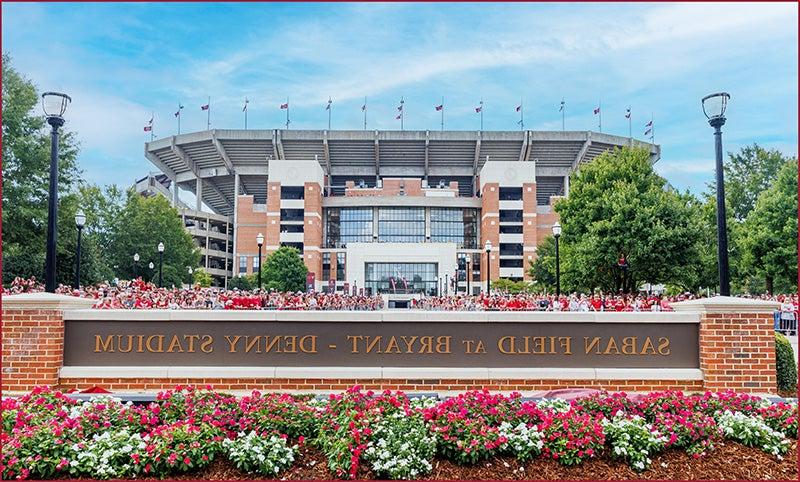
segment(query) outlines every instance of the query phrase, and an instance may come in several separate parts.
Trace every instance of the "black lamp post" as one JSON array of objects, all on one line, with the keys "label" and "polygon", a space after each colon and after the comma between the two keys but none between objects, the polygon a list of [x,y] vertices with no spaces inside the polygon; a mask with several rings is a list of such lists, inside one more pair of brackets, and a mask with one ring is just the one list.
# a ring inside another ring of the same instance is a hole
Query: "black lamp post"
[{"label": "black lamp post", "polygon": [[490,282],[491,278],[490,273],[491,269],[490,258],[490,253],[492,248],[492,244],[490,240],[487,240],[485,244],[484,248],[486,252],[487,260],[487,272],[486,287],[486,291],[487,295],[490,295]]},{"label": "black lamp post", "polygon": [[435,277],[434,275],[435,289],[435,294],[438,298],[439,294],[439,279],[437,274]]},{"label": "black lamp post", "polygon": [[728,93],[721,92],[706,96],[701,100],[704,113],[708,119],[710,124],[715,130],[716,170],[716,194],[717,216],[718,252],[718,264],[720,291],[721,296],[730,296],[730,286],[728,260],[728,251],[724,183],[721,130],[726,120],[724,116],[727,104],[730,97]]},{"label": "black lamp post", "polygon": [[559,244],[559,239],[561,235],[561,227],[560,222],[557,221],[552,227],[552,230],[555,241],[556,265],[556,291],[557,299],[560,298],[560,267]]},{"label": "black lamp post", "polygon": [[163,255],[165,247],[162,241],[158,244],[159,260],[159,272],[158,276],[159,282],[158,284],[159,288],[163,287],[163,279],[162,275],[163,263]]},{"label": "black lamp post", "polygon": [[48,221],[45,268],[45,288],[47,292],[56,292],[56,244],[57,240],[58,172],[58,146],[59,135],[58,130],[64,123],[63,115],[72,99],[65,94],[54,92],[46,92],[42,94],[43,110],[51,127],[51,149],[48,212]]},{"label": "black lamp post", "polygon": [[258,247],[258,287],[260,291],[262,288],[261,261],[262,259],[262,248],[264,241],[264,237],[262,233],[259,233],[256,239]]},{"label": "black lamp post", "polygon": [[471,257],[468,253],[465,257],[466,271],[466,286],[467,296],[471,295],[470,289],[471,267]]},{"label": "black lamp post", "polygon": [[81,246],[82,230],[85,225],[86,217],[82,210],[79,209],[75,216],[75,224],[78,231],[77,236],[77,249],[74,287],[76,289],[80,289],[80,280],[81,258]]},{"label": "black lamp post", "polygon": [[140,259],[139,253],[135,253],[133,256],[133,262],[134,260],[133,267],[133,278],[136,279],[137,275],[137,264]]}]

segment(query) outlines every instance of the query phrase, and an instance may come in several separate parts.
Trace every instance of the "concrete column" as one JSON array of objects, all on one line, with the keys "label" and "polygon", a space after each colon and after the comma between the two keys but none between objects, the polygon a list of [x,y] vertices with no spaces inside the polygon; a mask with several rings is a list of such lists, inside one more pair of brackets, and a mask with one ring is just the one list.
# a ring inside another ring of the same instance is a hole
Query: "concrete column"
[{"label": "concrete column", "polygon": [[564,177],[564,196],[568,196],[569,192],[570,184],[569,186],[570,181],[569,178],[569,174]]},{"label": "concrete column", "polygon": [[209,254],[208,252],[210,248],[209,243],[210,221],[210,217],[206,216],[206,228],[207,226],[206,232],[205,249],[206,247],[205,266],[206,270],[208,269],[209,265]]},{"label": "concrete column", "polygon": [[196,203],[196,210],[201,212],[202,208],[202,188],[203,190],[202,178],[198,177],[196,180],[196,192],[197,196]]},{"label": "concrete column", "polygon": [[233,262],[232,271],[234,276],[238,276],[239,272],[237,253],[236,231],[238,230],[238,208],[239,204],[240,182],[240,175],[235,172],[234,179],[234,207],[233,238]]},{"label": "concrete column", "polygon": [[172,183],[173,185],[173,205],[175,208],[179,208],[179,200],[178,185],[175,179]]}]

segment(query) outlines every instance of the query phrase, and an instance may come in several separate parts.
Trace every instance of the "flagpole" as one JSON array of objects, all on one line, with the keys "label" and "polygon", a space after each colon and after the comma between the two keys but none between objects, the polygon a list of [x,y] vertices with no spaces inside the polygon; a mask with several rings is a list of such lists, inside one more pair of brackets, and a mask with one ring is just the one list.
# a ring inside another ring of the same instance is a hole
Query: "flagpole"
[{"label": "flagpole", "polygon": [[151,143],[154,139],[154,133],[153,129],[154,119],[154,112],[151,111],[151,121],[150,125],[151,129],[150,128],[151,136]]},{"label": "flagpole", "polygon": [[480,115],[480,127],[481,133],[483,130],[483,102],[482,97],[480,103],[481,108]]},{"label": "flagpole", "polygon": [[178,120],[178,135],[180,135],[180,117],[181,117],[180,113],[181,109],[181,105],[179,101],[178,112],[178,116],[177,114]]},{"label": "flagpole", "polygon": [[401,95],[401,102],[400,100],[401,108],[401,115],[400,113],[401,121],[401,131],[405,130],[404,129],[404,99]]},{"label": "flagpole", "polygon": [[363,112],[364,112],[364,130],[368,129],[367,128],[367,97],[365,96]]},{"label": "flagpole", "polygon": [[287,101],[286,118],[286,128],[288,131],[290,122],[289,113],[289,97],[287,97]]},{"label": "flagpole", "polygon": [[442,108],[441,111],[441,131],[445,130],[444,129],[444,99],[442,96],[441,103]]},{"label": "flagpole", "polygon": [[207,130],[210,130],[210,95],[208,98],[208,104],[207,121]]},{"label": "flagpole", "polygon": [[566,131],[565,130],[565,101],[563,97],[562,98],[561,108],[562,116],[562,132]]},{"label": "flagpole", "polygon": [[520,123],[521,131],[524,131],[524,114],[523,116],[524,109],[523,102],[521,98],[520,107]]},{"label": "flagpole", "polygon": [[598,106],[599,112],[599,132],[602,133],[602,102],[600,99]]},{"label": "flagpole", "polygon": [[632,114],[629,109],[629,114],[628,118],[629,122],[629,136],[632,140]]},{"label": "flagpole", "polygon": [[327,104],[328,118],[328,129],[330,132],[331,128],[331,109],[332,111],[331,104],[331,99],[329,96],[328,106]]}]

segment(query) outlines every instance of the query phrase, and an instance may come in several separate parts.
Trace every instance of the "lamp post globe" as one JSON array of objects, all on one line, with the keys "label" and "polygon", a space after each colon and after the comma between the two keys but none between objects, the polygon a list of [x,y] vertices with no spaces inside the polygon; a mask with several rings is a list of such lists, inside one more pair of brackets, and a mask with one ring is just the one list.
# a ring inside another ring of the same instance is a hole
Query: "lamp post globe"
[{"label": "lamp post globe", "polygon": [[708,120],[710,125],[714,128],[716,164],[716,194],[718,249],[718,264],[720,295],[725,296],[730,296],[730,285],[728,259],[728,249],[724,181],[722,145],[722,133],[721,128],[726,122],[725,114],[730,95],[724,92],[720,92],[704,96],[701,101],[704,113]]},{"label": "lamp post globe", "polygon": [[56,288],[56,264],[57,222],[58,190],[58,175],[59,129],[64,123],[64,114],[71,100],[66,94],[54,92],[44,92],[42,96],[42,107],[51,128],[51,147],[48,207],[48,218],[45,265],[45,291],[53,293]]},{"label": "lamp post globe", "polygon": [[81,253],[82,228],[84,228],[86,221],[86,217],[82,210],[78,209],[75,216],[75,224],[78,232],[77,235],[77,243],[75,267],[75,278],[73,286],[76,290],[80,288]]},{"label": "lamp post globe", "polygon": [[561,235],[562,229],[560,222],[556,221],[556,223],[552,226],[552,230],[555,242],[556,264],[556,291],[557,299],[560,298],[560,268],[559,245],[559,239]]},{"label": "lamp post globe", "polygon": [[159,267],[158,280],[159,280],[158,284],[159,288],[163,287],[163,256],[165,248],[163,242],[160,242],[157,247],[159,254]]},{"label": "lamp post globe", "polygon": [[149,267],[151,270],[154,269],[155,266],[153,262],[151,261],[148,266],[149,266]]},{"label": "lamp post globe", "polygon": [[258,233],[256,239],[258,247],[258,287],[260,291],[262,288],[261,261],[262,259],[262,248],[264,241],[264,237],[262,233]]},{"label": "lamp post globe", "polygon": [[490,240],[487,240],[484,246],[484,249],[486,253],[487,264],[486,267],[487,276],[486,281],[486,294],[488,295],[490,294],[491,266],[490,259],[490,255],[492,248],[492,244]]}]

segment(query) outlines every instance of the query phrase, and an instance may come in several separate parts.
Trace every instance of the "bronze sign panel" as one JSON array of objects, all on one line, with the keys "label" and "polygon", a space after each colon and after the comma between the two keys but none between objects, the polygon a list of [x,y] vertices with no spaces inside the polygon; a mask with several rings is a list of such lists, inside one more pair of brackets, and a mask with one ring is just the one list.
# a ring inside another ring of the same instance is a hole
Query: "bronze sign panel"
[{"label": "bronze sign panel", "polygon": [[358,322],[138,321],[98,321],[66,320],[65,325],[64,366],[365,366],[418,367],[492,367],[515,368],[539,367],[592,368],[699,368],[698,324],[694,323],[670,323],[490,322],[413,322],[369,323]]}]

